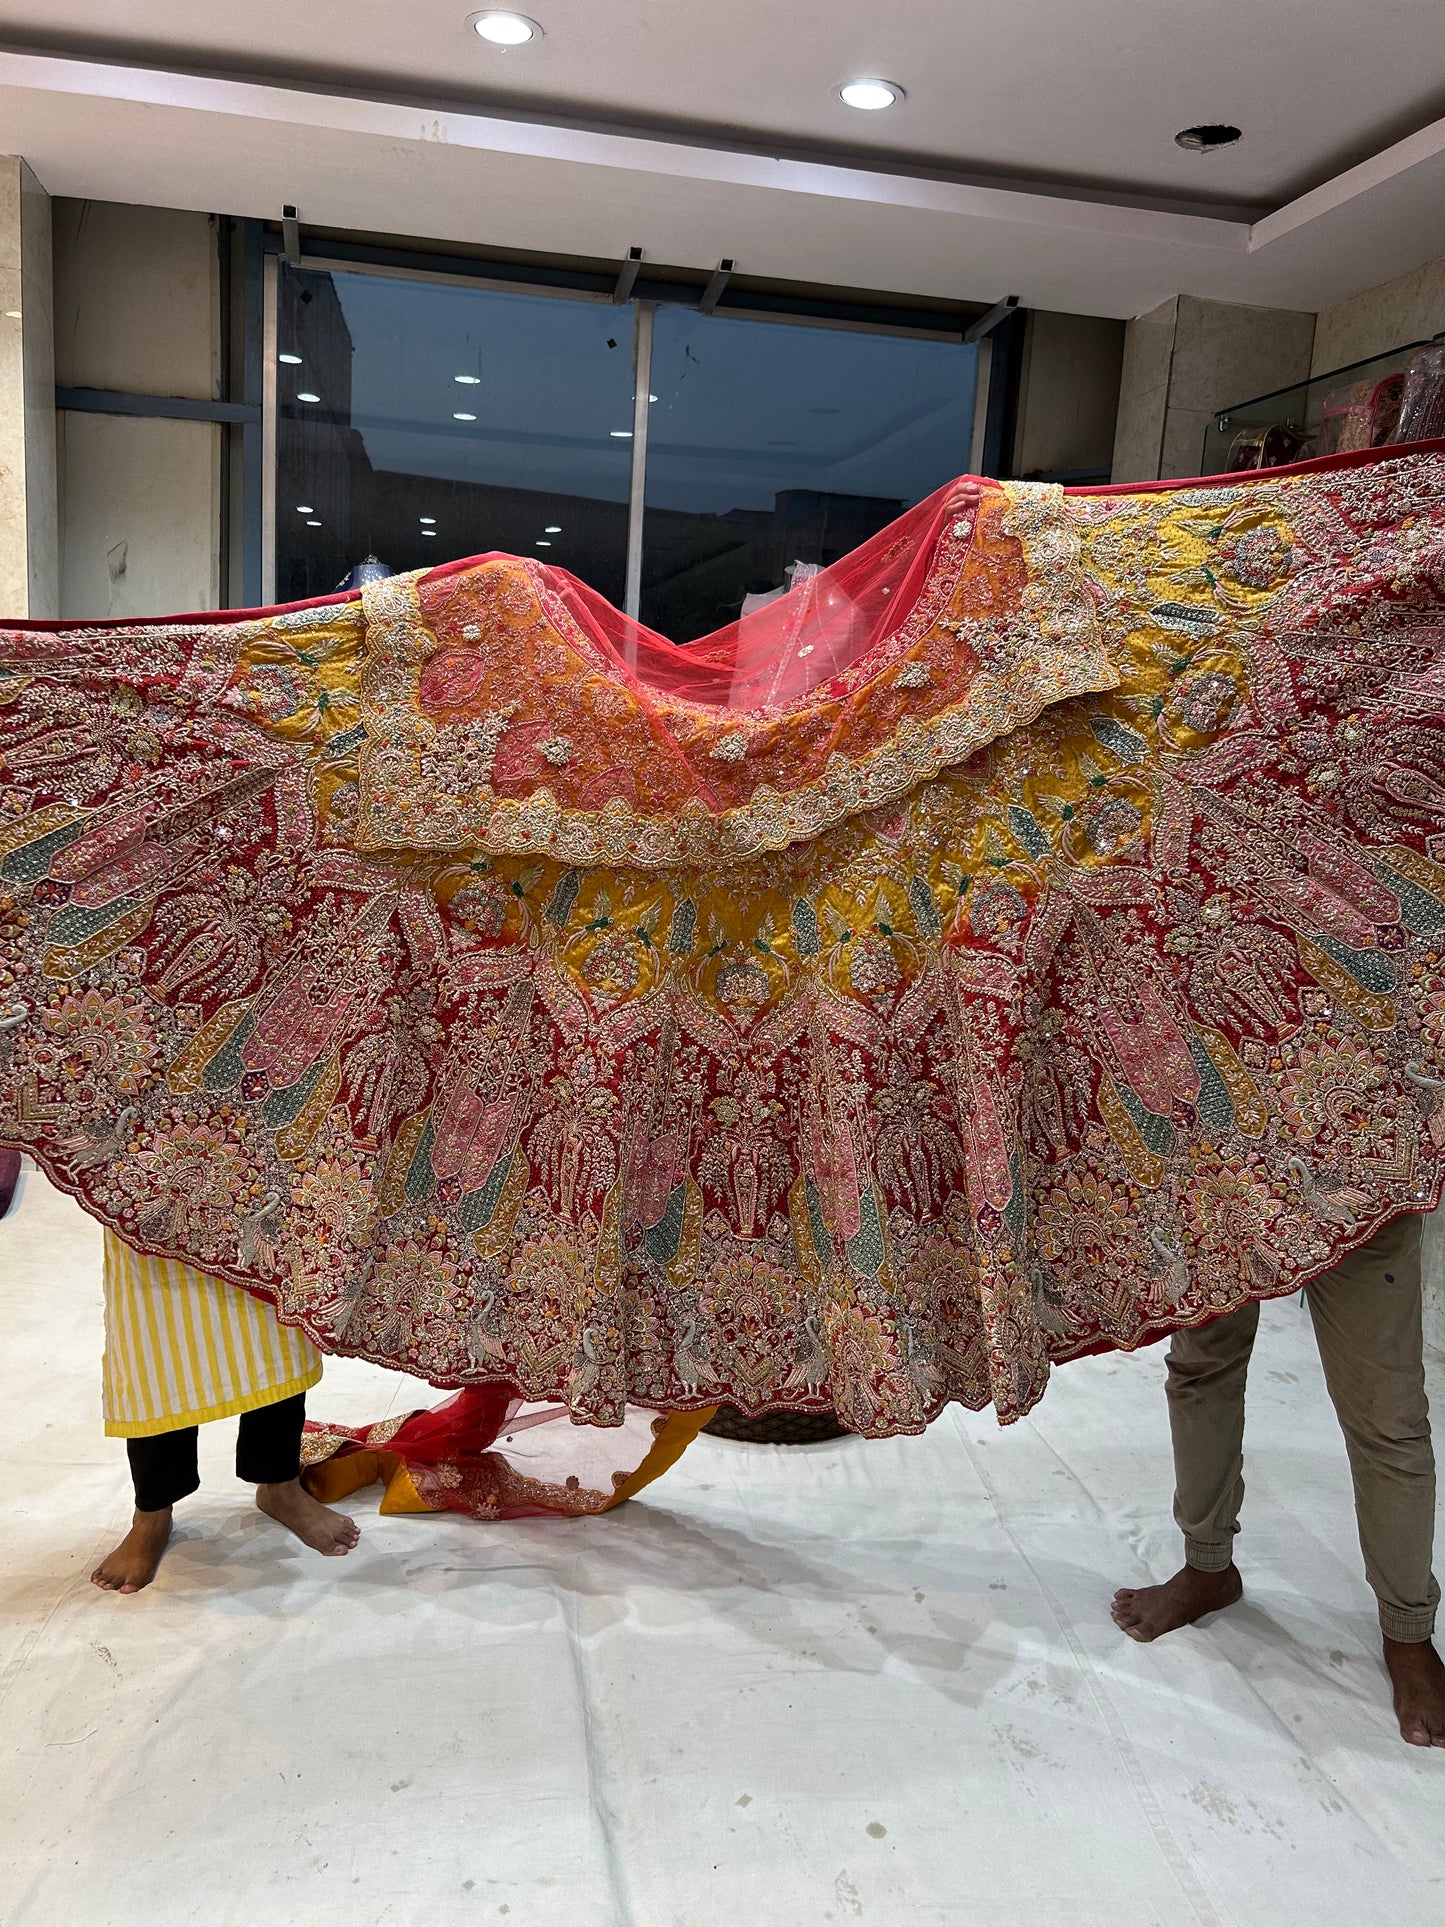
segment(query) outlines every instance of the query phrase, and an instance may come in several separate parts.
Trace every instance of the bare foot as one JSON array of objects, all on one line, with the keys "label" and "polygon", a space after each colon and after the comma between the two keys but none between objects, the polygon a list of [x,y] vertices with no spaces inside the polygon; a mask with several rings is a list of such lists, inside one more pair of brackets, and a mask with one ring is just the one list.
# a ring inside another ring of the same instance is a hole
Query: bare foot
[{"label": "bare foot", "polygon": [[1131,1638],[1144,1644],[1237,1602],[1243,1594],[1243,1582],[1233,1563],[1221,1572],[1206,1572],[1185,1566],[1164,1584],[1138,1589],[1122,1589],[1115,1594],[1111,1607],[1112,1620]]},{"label": "bare foot", "polygon": [[144,1589],[154,1578],[171,1535],[173,1514],[170,1507],[150,1512],[134,1511],[132,1528],[120,1543],[91,1574],[92,1583],[103,1590],[129,1595]]},{"label": "bare foot", "polygon": [[1431,1641],[1404,1642],[1385,1637],[1383,1643],[1385,1664],[1392,1683],[1394,1708],[1404,1740],[1414,1746],[1445,1748],[1445,1668]]},{"label": "bare foot", "polygon": [[310,1495],[296,1478],[286,1482],[258,1485],[255,1502],[261,1511],[285,1526],[307,1546],[326,1556],[345,1556],[359,1541],[359,1529],[352,1519],[329,1508]]}]

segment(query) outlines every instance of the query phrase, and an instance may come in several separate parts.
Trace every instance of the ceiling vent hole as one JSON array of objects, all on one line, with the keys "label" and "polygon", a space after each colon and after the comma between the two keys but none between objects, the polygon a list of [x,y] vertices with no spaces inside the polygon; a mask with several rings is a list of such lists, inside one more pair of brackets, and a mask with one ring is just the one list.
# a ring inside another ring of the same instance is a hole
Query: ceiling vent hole
[{"label": "ceiling vent hole", "polygon": [[1233,144],[1241,140],[1241,130],[1237,127],[1225,124],[1201,124],[1184,129],[1174,136],[1177,145],[1186,150],[1196,152],[1210,152]]}]

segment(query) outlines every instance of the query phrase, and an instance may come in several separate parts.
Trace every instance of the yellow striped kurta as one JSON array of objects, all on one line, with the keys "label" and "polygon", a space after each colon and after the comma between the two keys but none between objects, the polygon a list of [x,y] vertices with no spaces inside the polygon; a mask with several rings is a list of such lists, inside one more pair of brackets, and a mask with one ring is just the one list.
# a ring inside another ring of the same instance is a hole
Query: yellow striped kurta
[{"label": "yellow striped kurta", "polygon": [[105,1302],[104,1417],[107,1436],[143,1437],[214,1420],[285,1399],[314,1385],[323,1373],[320,1355],[301,1331],[281,1324],[271,1306],[226,1281],[176,1262],[140,1254],[107,1229],[104,1240],[104,1290]]}]

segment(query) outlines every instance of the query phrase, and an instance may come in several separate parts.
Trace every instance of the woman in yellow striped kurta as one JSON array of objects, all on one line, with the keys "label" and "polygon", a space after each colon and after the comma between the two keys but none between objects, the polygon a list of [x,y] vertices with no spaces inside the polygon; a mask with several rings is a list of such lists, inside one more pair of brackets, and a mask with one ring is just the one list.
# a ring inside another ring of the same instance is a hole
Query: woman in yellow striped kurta
[{"label": "woman in yellow striped kurta", "polygon": [[358,1539],[356,1526],[306,1493],[299,1480],[305,1392],[321,1378],[321,1358],[303,1333],[280,1322],[271,1306],[221,1279],[170,1260],[138,1253],[107,1229],[104,1244],[105,1315],[104,1412],[106,1434],[126,1438],[136,1494],[132,1530],[91,1576],[102,1589],[131,1594],[151,1581],[168,1541],[174,1503],[198,1489],[197,1427],[217,1419],[239,1414],[237,1476],[256,1485],[258,1506],[315,1549],[330,1556],[348,1552]]},{"label": "woman in yellow striped kurta", "polygon": [[104,1366],[104,1413],[107,1436],[130,1438],[154,1436],[246,1412],[299,1395],[320,1381],[321,1357],[303,1333],[280,1322],[271,1306],[222,1280],[174,1261],[138,1253],[107,1229],[104,1240],[106,1343]]}]

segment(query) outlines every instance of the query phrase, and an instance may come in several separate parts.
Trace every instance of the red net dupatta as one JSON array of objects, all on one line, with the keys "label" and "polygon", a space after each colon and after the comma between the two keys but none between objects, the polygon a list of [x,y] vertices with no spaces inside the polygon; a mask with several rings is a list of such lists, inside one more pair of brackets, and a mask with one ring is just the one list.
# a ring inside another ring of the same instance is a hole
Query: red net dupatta
[{"label": "red net dupatta", "polygon": [[304,1477],[309,1490],[330,1504],[379,1481],[384,1487],[382,1514],[456,1512],[484,1520],[538,1516],[588,1517],[611,1510],[651,1484],[675,1463],[711,1415],[710,1411],[661,1415],[632,1408],[621,1426],[604,1430],[557,1424],[568,1416],[560,1407],[529,1408],[501,1386],[463,1390],[436,1407],[357,1429],[308,1423],[303,1446]]}]

